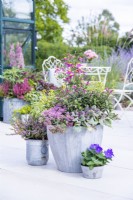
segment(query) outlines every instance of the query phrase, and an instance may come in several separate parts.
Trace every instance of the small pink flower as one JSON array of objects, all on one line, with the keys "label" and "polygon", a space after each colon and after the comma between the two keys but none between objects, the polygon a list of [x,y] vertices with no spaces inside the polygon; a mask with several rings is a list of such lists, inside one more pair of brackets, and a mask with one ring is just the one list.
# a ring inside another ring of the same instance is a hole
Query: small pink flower
[{"label": "small pink flower", "polygon": [[91,50],[88,50],[84,52],[84,55],[90,60],[92,60],[94,58],[98,58],[98,56],[95,52]]},{"label": "small pink flower", "polygon": [[72,88],[75,89],[78,87],[75,85],[73,85]]}]

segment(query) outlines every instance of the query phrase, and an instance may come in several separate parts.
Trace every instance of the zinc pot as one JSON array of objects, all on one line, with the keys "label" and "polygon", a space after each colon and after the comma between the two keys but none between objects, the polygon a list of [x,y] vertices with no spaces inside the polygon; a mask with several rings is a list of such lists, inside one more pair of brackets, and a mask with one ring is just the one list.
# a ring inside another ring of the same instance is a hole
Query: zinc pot
[{"label": "zinc pot", "polygon": [[28,103],[23,100],[16,98],[4,98],[3,107],[3,122],[5,123],[9,123],[7,124],[11,123],[13,115],[14,110],[19,109],[25,105],[26,104]]},{"label": "zinc pot", "polygon": [[92,169],[88,169],[90,168],[86,166],[82,166],[81,164],[82,171],[83,173],[83,177],[90,179],[97,179],[102,177],[103,170],[104,166],[95,167]]},{"label": "zinc pot", "polygon": [[46,165],[48,161],[49,155],[49,149],[48,140],[35,140],[30,139],[26,140],[26,159],[28,164],[30,165],[37,166]]},{"label": "zinc pot", "polygon": [[21,117],[22,122],[24,123],[28,120],[29,116],[29,114],[22,114]]},{"label": "zinc pot", "polygon": [[56,163],[58,170],[62,171],[63,172],[76,173],[80,173],[82,172],[81,167],[81,161],[82,155],[81,157],[81,152],[85,151],[90,145],[94,143],[101,144],[103,135],[103,127],[99,125],[98,125],[95,130],[91,132],[85,127],[68,127],[64,133],[55,133],[53,134],[49,129],[49,125],[47,128],[47,133],[50,146]]}]

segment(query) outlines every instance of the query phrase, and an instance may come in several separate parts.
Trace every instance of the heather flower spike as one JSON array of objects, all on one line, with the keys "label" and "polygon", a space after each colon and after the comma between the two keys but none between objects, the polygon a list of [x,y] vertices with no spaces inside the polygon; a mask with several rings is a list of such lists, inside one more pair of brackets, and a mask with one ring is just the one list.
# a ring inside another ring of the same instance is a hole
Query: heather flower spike
[{"label": "heather flower spike", "polygon": [[84,54],[88,60],[91,60],[95,58],[98,58],[98,56],[95,52],[91,50],[88,50],[84,52]]},{"label": "heather flower spike", "polygon": [[21,45],[19,44],[21,43],[17,43],[16,48],[14,44],[11,44],[10,47],[9,57],[10,63],[9,63],[11,67],[15,67],[24,68],[25,64],[24,63],[24,58]]}]

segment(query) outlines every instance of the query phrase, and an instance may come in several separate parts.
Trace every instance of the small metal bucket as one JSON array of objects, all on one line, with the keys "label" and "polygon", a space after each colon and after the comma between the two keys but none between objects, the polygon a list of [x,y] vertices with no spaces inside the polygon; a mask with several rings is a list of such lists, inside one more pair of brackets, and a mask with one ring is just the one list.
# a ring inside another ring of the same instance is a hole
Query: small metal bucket
[{"label": "small metal bucket", "polygon": [[26,141],[26,159],[29,165],[38,166],[42,165],[46,165],[49,157],[49,147],[48,140],[35,140],[29,139],[27,140]]},{"label": "small metal bucket", "polygon": [[91,170],[90,171],[89,167],[85,166],[81,166],[83,174],[83,177],[90,179],[97,179],[102,177],[103,170],[104,166],[95,167]]}]

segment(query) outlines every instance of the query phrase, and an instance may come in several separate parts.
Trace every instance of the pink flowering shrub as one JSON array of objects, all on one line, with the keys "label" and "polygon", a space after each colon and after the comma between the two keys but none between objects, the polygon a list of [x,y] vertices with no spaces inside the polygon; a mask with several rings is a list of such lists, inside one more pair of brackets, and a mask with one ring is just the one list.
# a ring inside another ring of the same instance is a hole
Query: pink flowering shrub
[{"label": "pink flowering shrub", "polygon": [[88,50],[84,52],[85,57],[90,61],[95,58],[98,58],[98,56],[95,52],[91,50]]},{"label": "pink flowering shrub", "polygon": [[57,79],[63,79],[64,82],[68,85],[77,85],[77,86],[81,84],[81,80],[83,80],[84,71],[82,69],[82,65],[78,59],[74,56],[70,54],[69,53],[68,57],[66,57],[63,59],[64,65],[62,68],[57,68],[55,72],[57,77]]},{"label": "pink flowering shrub", "polygon": [[10,83],[6,81],[6,82],[1,83],[0,86],[0,97],[6,97],[10,92],[11,84]]},{"label": "pink flowering shrub", "polygon": [[21,45],[18,43],[16,44],[16,48],[14,44],[11,44],[10,47],[9,57],[10,65],[11,67],[15,66],[16,67],[23,68],[25,66],[24,62],[24,58]]},{"label": "pink flowering shrub", "polygon": [[30,86],[27,78],[25,78],[23,83],[16,83],[13,87],[13,92],[16,97],[20,99],[24,99],[24,95],[30,91],[31,91],[31,86]]}]

